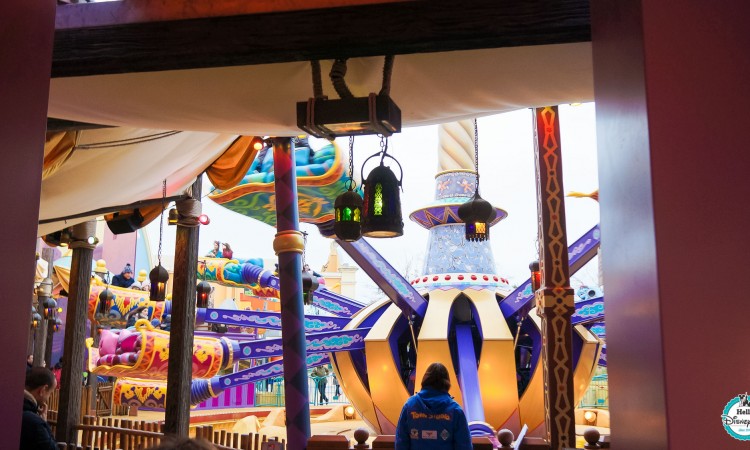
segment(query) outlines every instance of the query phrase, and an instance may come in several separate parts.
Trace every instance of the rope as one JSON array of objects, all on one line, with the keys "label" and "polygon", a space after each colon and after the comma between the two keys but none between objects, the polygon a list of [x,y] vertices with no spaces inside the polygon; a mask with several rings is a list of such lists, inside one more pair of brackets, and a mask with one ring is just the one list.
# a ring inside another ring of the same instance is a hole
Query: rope
[{"label": "rope", "polygon": [[331,71],[329,75],[332,83],[337,93],[341,99],[354,97],[346,84],[344,78],[347,72],[347,59],[337,59],[332,66]]},{"label": "rope", "polygon": [[176,206],[178,211],[178,221],[176,225],[188,227],[198,227],[200,224],[198,220],[199,217],[202,213],[202,204],[198,199],[188,198],[176,202]]},{"label": "rope", "polygon": [[315,99],[324,98],[322,85],[321,68],[319,60],[312,60],[311,62],[313,85],[313,89]]},{"label": "rope", "polygon": [[390,95],[391,78],[395,57],[394,55],[386,55],[385,58],[383,70],[383,76],[382,87],[379,95]]},{"label": "rope", "polygon": [[176,135],[182,131],[167,131],[149,135],[133,138],[84,144],[76,144],[75,148],[80,149],[100,149],[109,148],[132,145],[157,140]]},{"label": "rope", "polygon": [[475,117],[474,122],[474,140],[475,160],[476,182],[475,190],[478,194],[479,185],[479,181],[478,158],[478,129],[477,120]]},{"label": "rope", "polygon": [[159,241],[157,257],[158,259],[158,265],[161,266],[162,240],[163,242],[163,212],[165,208],[166,190],[166,178],[163,181],[163,192],[160,217],[160,228]]}]

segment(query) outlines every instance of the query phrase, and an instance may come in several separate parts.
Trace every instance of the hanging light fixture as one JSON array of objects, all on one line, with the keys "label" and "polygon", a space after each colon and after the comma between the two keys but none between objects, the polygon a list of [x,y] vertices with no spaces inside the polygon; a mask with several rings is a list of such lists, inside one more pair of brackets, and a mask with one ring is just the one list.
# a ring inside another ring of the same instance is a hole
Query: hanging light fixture
[{"label": "hanging light fixture", "polygon": [[540,289],[541,285],[541,278],[540,265],[538,260],[530,262],[529,267],[531,274],[531,279],[532,291],[535,292]]},{"label": "hanging light fixture", "polygon": [[[366,180],[362,177],[364,188],[364,197],[362,219],[362,236],[378,238],[391,238],[403,235],[403,224],[399,191],[402,185],[403,171],[398,161],[387,153],[388,144],[385,137],[381,137],[381,151],[369,157],[365,162],[374,157],[380,156],[380,165],[371,171]],[[392,170],[384,164],[385,156],[393,159],[399,167],[401,174],[401,179],[397,179]]]},{"label": "hanging light fixture", "polygon": [[169,278],[169,275],[165,268],[161,266],[161,258],[163,235],[163,210],[165,209],[166,189],[166,179],[163,179],[162,211],[160,215],[160,228],[158,252],[157,253],[158,265],[150,272],[149,277],[151,285],[150,288],[150,301],[164,301],[166,294],[166,285]]},{"label": "hanging light fixture", "polygon": [[358,135],[378,134],[388,136],[401,131],[401,110],[390,97],[390,89],[391,77],[395,56],[387,55],[384,60],[382,88],[377,94],[371,93],[366,97],[355,97],[347,86],[344,78],[347,71],[347,59],[336,59],[330,71],[331,83],[341,99],[330,99],[323,94],[319,60],[311,61],[312,67],[314,97],[305,102],[297,102],[297,124],[300,129],[313,136],[332,140],[336,137]]},{"label": "hanging light fixture", "polygon": [[475,175],[476,173],[475,192],[473,197],[459,207],[458,212],[459,217],[465,224],[465,238],[469,241],[484,241],[489,239],[490,227],[491,222],[496,218],[497,213],[490,203],[483,199],[479,194],[478,146],[478,134],[477,119],[474,119]]},{"label": "hanging light fixture", "polygon": [[55,332],[56,332],[60,331],[62,324],[62,323],[61,319],[57,318],[56,318],[52,326],[52,331]]},{"label": "hanging light fixture", "polygon": [[205,281],[205,276],[206,264],[204,260],[201,263],[203,267],[203,275],[201,280],[198,284],[196,288],[196,302],[197,308],[207,308],[210,296],[211,290],[211,285]]},{"label": "hanging light fixture", "polygon": [[350,242],[358,240],[362,234],[362,218],[363,202],[362,198],[356,190],[356,184],[353,178],[353,154],[354,136],[349,136],[349,171],[348,190],[337,197],[334,204],[335,216],[334,232],[337,238],[344,241]]},{"label": "hanging light fixture", "polygon": [[109,290],[110,279],[108,270],[106,267],[106,262],[102,259],[96,261],[96,265],[94,272],[106,285],[104,290],[99,293],[96,314],[103,317],[106,317],[112,306],[112,302],[114,297],[113,293]]},{"label": "hanging light fixture", "polygon": [[35,329],[38,328],[41,323],[42,319],[42,317],[32,305],[32,307],[32,308],[31,328]]}]

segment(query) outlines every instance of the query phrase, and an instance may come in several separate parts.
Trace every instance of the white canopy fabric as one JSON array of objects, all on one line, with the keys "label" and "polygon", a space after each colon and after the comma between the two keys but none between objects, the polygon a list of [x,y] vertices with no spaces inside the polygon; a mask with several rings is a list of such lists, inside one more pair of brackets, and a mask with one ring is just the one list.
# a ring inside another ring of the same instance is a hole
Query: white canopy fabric
[{"label": "white canopy fabric", "polygon": [[[133,144],[121,145],[123,140],[153,136],[158,131],[129,128],[108,128],[81,132],[76,149],[68,161],[55,173],[43,181],[40,204],[40,220],[62,217],[107,207],[123,205],[146,199],[162,198],[162,180],[167,179],[167,196],[177,195],[184,192],[206,168],[221,155],[237,136],[233,135],[204,132],[182,132],[166,137]],[[68,221],[61,221],[40,225],[38,232],[40,236],[77,223],[96,218],[92,216]],[[113,142],[102,148],[85,148],[88,144]]]},{"label": "white canopy fabric", "polygon": [[[167,196],[182,193],[202,171],[216,159],[238,135],[291,136],[301,133],[296,124],[296,103],[313,96],[309,61],[278,64],[51,79],[48,117],[121,127],[80,132],[77,149],[61,169],[43,181],[39,220],[61,217],[161,196],[162,180],[167,178]],[[567,44],[406,55],[396,56],[391,85],[391,96],[401,109],[404,127],[443,123],[529,107],[593,101],[593,75],[590,43]],[[354,96],[363,96],[381,89],[383,57],[349,59],[346,81]],[[136,144],[84,150],[85,144],[123,140],[155,134],[156,130],[188,130],[171,136]],[[93,218],[89,217],[40,225],[39,236]],[[337,97],[328,77],[332,61],[321,61],[324,93],[331,98]]]},{"label": "white canopy fabric", "polygon": [[[292,136],[301,133],[296,124],[296,102],[313,97],[310,62],[294,62],[277,64],[52,79],[48,115],[52,117],[92,123],[164,130],[188,130],[250,135]],[[529,107],[593,101],[593,75],[590,43],[567,44],[406,55],[396,55],[392,78],[391,96],[401,109],[403,125],[408,127],[443,123]],[[383,57],[349,59],[346,81],[354,96],[363,96],[381,89]],[[321,61],[324,94],[337,98],[328,76],[332,61]]]}]

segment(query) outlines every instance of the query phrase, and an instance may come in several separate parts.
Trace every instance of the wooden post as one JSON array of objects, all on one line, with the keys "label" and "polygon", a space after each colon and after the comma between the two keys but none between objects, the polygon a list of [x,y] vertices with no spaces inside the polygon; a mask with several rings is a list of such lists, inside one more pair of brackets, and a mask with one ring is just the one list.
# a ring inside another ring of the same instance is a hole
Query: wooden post
[{"label": "wooden post", "polygon": [[[164,433],[184,437],[188,436],[189,426],[192,361],[193,352],[198,252],[199,227],[182,225],[178,222],[176,234],[170,339],[169,363],[167,383],[169,388],[166,399]],[[200,201],[202,189],[202,179],[200,175],[192,185],[192,198]],[[186,204],[178,201],[177,207],[181,216],[190,218],[195,212],[182,210]]]},{"label": "wooden post", "polygon": [[60,398],[56,436],[57,442],[68,442],[74,438],[72,427],[78,424],[80,419],[82,384],[82,375],[84,370],[85,328],[86,316],[90,289],[91,273],[94,245],[87,244],[87,237],[95,235],[96,222],[90,221],[72,227],[72,240],[69,245],[73,252],[71,268],[69,296],[66,318],[64,349],[65,362],[63,366],[61,375]]},{"label": "wooden post", "polygon": [[34,297],[36,300],[36,312],[41,315],[42,319],[34,331],[34,343],[33,358],[34,356],[33,367],[39,367],[44,366],[45,347],[47,336],[47,321],[44,314],[44,308],[39,299],[34,293]]},{"label": "wooden post", "polygon": [[535,108],[534,121],[536,135],[535,149],[539,235],[539,247],[541,278],[541,288],[535,293],[537,314],[542,318],[542,358],[544,381],[545,422],[547,438],[552,450],[557,450],[575,446],[572,334],[571,316],[574,310],[574,294],[570,286],[561,153],[558,107]]}]

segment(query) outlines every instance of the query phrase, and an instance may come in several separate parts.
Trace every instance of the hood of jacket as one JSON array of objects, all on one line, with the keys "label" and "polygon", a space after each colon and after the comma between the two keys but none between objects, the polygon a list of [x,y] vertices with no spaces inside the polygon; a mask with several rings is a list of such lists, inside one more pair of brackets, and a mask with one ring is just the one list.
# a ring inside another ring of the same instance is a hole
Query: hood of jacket
[{"label": "hood of jacket", "polygon": [[447,392],[440,391],[428,388],[424,388],[414,397],[417,403],[424,407],[425,410],[435,412],[445,411],[454,401]]}]

